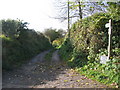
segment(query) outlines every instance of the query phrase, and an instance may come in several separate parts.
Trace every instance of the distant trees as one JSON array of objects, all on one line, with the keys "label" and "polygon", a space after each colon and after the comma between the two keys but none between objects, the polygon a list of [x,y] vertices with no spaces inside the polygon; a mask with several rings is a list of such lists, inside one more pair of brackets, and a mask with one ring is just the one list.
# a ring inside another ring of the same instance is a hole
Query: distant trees
[{"label": "distant trees", "polygon": [[47,28],[49,29],[45,29],[44,33],[47,38],[48,38],[50,42],[52,42],[56,39],[64,36],[65,35],[65,31],[61,29],[60,28],[57,32],[57,29]]}]

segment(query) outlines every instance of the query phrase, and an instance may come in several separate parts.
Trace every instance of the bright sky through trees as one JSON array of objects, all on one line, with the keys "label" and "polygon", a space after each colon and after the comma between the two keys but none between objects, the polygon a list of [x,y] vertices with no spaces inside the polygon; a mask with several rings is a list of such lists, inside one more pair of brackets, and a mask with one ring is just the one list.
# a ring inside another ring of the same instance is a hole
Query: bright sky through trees
[{"label": "bright sky through trees", "polygon": [[21,20],[23,20],[29,23],[30,23],[28,27],[32,29],[35,29],[37,31],[42,31],[46,28],[50,28],[51,27],[59,29],[60,28],[66,29],[67,28],[65,24],[66,23],[62,23],[58,20],[51,18],[49,17],[53,17],[56,16],[55,8],[54,5],[54,1],[56,0],[0,0],[0,19],[6,19],[10,18],[11,19],[17,19],[17,18]]}]

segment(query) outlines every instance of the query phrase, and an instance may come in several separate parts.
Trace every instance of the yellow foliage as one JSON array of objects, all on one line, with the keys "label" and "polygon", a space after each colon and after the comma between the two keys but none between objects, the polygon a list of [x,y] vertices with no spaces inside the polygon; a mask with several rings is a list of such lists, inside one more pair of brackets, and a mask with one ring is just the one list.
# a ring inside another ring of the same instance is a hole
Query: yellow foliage
[{"label": "yellow foliage", "polygon": [[62,44],[64,40],[64,38],[59,38],[55,40],[52,42],[53,47],[54,46],[58,46],[62,45]]},{"label": "yellow foliage", "polygon": [[0,35],[0,38],[8,40],[12,40],[10,38],[5,36],[6,35],[1,34],[3,35]]}]

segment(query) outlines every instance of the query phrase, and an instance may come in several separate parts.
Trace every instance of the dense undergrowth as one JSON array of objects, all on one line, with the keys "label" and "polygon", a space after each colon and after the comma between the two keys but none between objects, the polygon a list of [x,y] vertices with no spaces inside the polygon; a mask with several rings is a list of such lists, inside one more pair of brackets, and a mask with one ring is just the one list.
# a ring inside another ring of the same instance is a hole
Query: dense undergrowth
[{"label": "dense undergrowth", "polygon": [[[60,48],[60,52],[59,50],[60,57],[68,63],[68,65],[75,69],[82,74],[83,74],[90,78],[106,84],[109,85],[113,85],[113,87],[118,87],[120,82],[119,80],[120,72],[119,73],[120,67],[120,27],[120,20],[117,18],[117,19],[110,14],[108,13],[97,13],[85,18],[73,24],[70,31],[70,38],[66,36],[65,40],[61,47]],[[112,19],[112,26],[113,24],[112,33],[112,53],[110,59],[110,61],[105,64],[101,64],[100,61],[100,56],[103,55],[107,55],[108,36],[108,29],[105,28],[105,24],[110,20],[108,19]],[[117,13],[116,16],[117,17]]]},{"label": "dense undergrowth", "polygon": [[1,36],[0,37],[1,39],[2,37],[2,66],[3,70],[11,70],[22,65],[24,63],[29,60],[34,56],[45,50],[47,50],[52,47],[50,43],[49,42],[49,41],[43,34],[39,32],[34,32],[36,31],[27,28],[26,23],[24,23],[21,21],[16,20],[12,20],[8,19],[9,20],[2,20],[2,29],[3,31]]}]

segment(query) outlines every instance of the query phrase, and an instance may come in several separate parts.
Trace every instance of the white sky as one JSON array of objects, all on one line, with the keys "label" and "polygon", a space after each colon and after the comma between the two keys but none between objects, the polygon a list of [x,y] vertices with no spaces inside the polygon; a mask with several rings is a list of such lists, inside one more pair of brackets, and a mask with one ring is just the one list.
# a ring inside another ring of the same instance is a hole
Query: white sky
[{"label": "white sky", "polygon": [[17,18],[21,20],[25,20],[23,21],[30,23],[29,28],[31,29],[35,29],[37,31],[42,31],[46,28],[51,28],[49,27],[60,29],[58,28],[66,29],[67,27],[66,23],[62,23],[58,20],[51,18],[49,18],[49,16],[53,17],[56,16],[55,8],[54,3],[55,0],[0,0],[0,19],[9,19],[7,18],[13,19],[17,19]]}]

